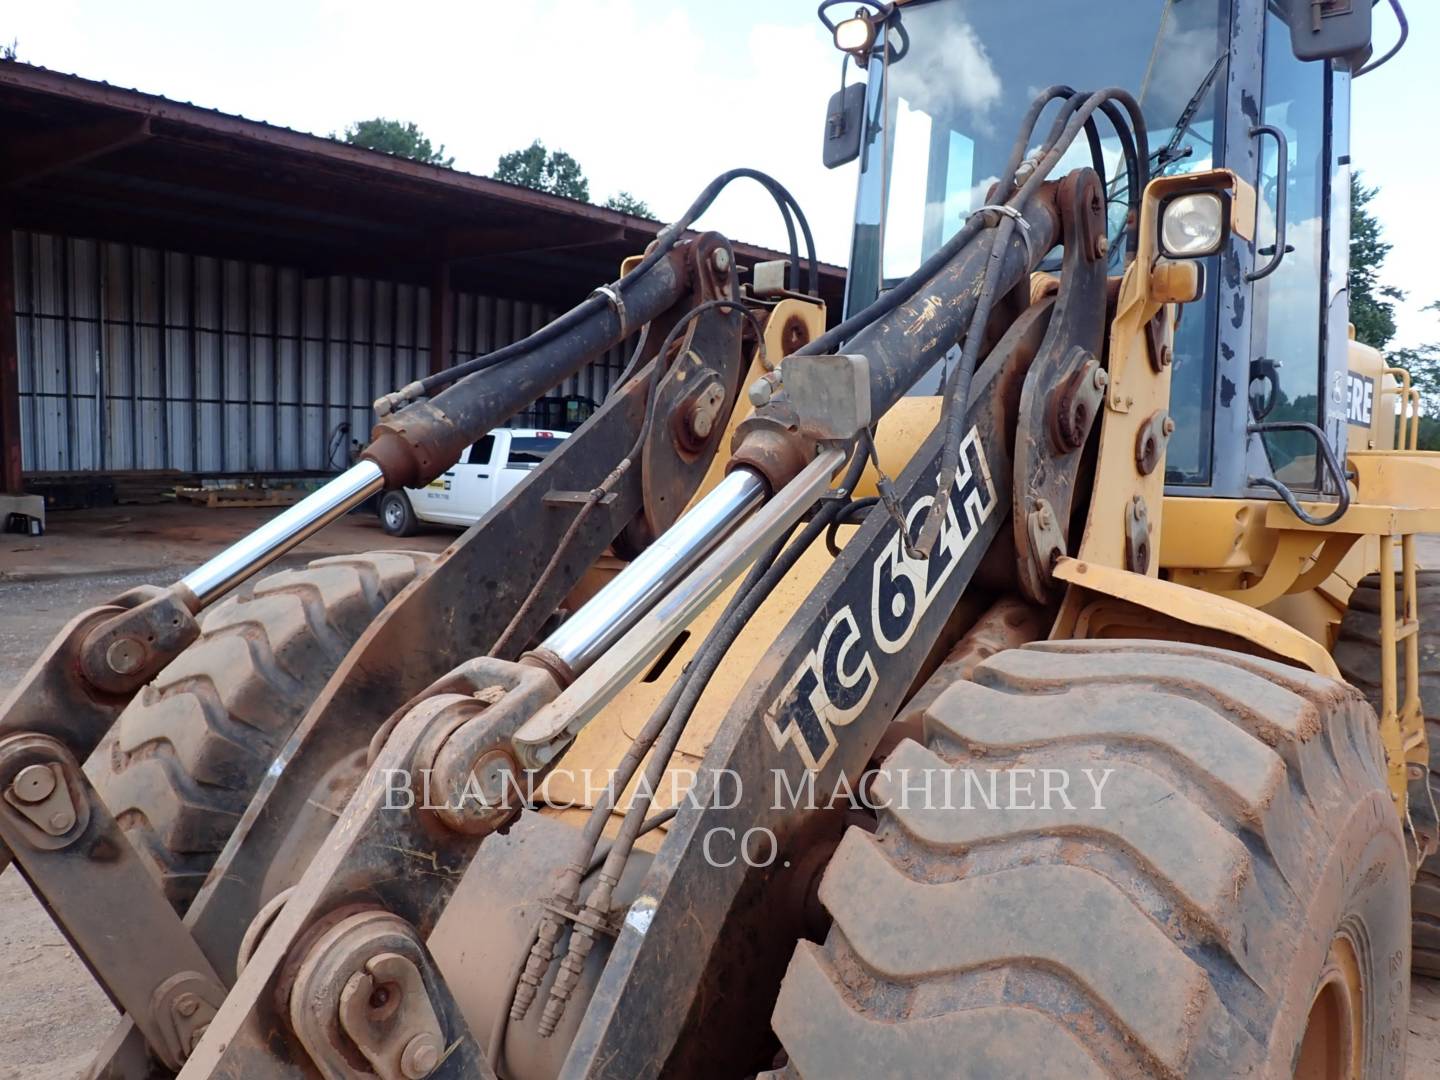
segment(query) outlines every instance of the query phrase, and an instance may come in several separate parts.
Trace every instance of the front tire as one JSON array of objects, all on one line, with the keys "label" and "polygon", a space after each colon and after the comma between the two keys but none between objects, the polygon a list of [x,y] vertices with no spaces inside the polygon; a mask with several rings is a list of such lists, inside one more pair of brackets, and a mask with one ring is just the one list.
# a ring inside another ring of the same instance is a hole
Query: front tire
[{"label": "front tire", "polygon": [[407,537],[415,534],[418,529],[418,520],[408,497],[403,491],[392,491],[384,493],[379,506],[379,514],[383,530],[390,535],[398,537]]},{"label": "front tire", "polygon": [[[1407,869],[1403,837],[1388,795],[1373,713],[1353,688],[1306,672],[1217,649],[1161,642],[1044,642],[998,654],[937,698],[924,715],[924,745],[907,739],[888,757],[875,791],[890,800],[873,834],[852,827],[825,873],[819,896],[835,920],[824,944],[800,943],[784,980],[773,1017],[793,1077],[1400,1076],[1404,1068],[1408,996]],[[992,811],[984,786],[987,770],[1076,777],[1112,768],[1101,799],[1030,811],[1003,797]],[[957,805],[968,773],[983,785],[972,810]],[[927,798],[915,794],[918,776],[930,776]]]},{"label": "front tire", "polygon": [[396,594],[429,566],[434,556],[416,552],[373,552],[316,560],[303,569],[278,572],[241,588],[201,616],[199,637],[130,702],[85,767],[99,794],[180,913],[189,906],[278,752],[358,638]]}]

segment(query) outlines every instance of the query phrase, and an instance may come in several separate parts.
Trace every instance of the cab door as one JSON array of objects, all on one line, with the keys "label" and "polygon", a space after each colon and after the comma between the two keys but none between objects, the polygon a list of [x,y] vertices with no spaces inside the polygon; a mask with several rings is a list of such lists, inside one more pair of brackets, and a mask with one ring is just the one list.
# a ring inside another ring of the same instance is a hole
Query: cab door
[{"label": "cab door", "polygon": [[497,471],[493,498],[497,502],[523,481],[533,469],[543,462],[547,456],[560,446],[567,433],[544,430],[509,433],[509,442],[503,462],[503,467]]},{"label": "cab door", "polygon": [[479,519],[493,503],[493,489],[500,462],[504,461],[505,445],[508,433],[496,432],[485,436],[474,444],[453,470],[451,511],[455,514],[454,523],[468,525]]}]

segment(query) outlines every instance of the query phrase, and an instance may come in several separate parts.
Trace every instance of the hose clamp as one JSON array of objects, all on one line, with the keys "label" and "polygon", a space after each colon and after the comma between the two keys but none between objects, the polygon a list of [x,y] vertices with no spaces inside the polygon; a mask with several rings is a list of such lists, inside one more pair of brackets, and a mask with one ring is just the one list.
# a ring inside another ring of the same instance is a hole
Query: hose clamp
[{"label": "hose clamp", "polygon": [[992,204],[979,207],[966,218],[992,211],[1010,218],[1015,221],[1021,230],[1021,235],[1025,245],[1028,263],[1033,265],[1035,261],[1031,233],[1031,225],[1017,208],[1004,204]]},{"label": "hose clamp", "polygon": [[620,339],[629,338],[631,330],[623,297],[618,288],[610,285],[603,285],[593,290],[591,295],[604,297],[609,307],[616,313],[620,323]]}]

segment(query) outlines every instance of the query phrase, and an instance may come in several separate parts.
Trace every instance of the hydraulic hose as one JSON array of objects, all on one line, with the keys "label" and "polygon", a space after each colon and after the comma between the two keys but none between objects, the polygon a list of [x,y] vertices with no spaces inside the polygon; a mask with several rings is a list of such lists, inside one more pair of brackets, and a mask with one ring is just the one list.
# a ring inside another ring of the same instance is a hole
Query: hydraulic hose
[{"label": "hydraulic hose", "polygon": [[[968,329],[963,338],[961,357],[942,407],[943,442],[937,496],[927,512],[914,548],[921,557],[928,557],[938,539],[948,500],[942,496],[953,484],[958,471],[960,446],[963,435],[964,417],[986,323],[1000,283],[999,265],[1003,259],[1002,250],[1015,226],[1016,217],[1006,216],[999,221]],[[1134,128],[1137,154],[1143,150],[1148,160],[1148,142],[1141,110],[1131,94],[1119,88],[1110,88],[1089,95],[1078,107],[1074,97],[1068,100],[1055,124],[1057,128],[1064,119],[1064,126],[1005,205],[1017,214],[1023,211],[1030,198],[1048,176],[1090,117],[1107,101],[1116,101],[1128,111]],[[1001,180],[999,192],[1004,195],[1019,177],[1019,169]]]},{"label": "hydraulic hose", "polygon": [[[796,226],[797,221],[806,246],[809,292],[818,296],[819,284],[818,260],[813,235],[808,220],[793,195],[775,179],[762,171],[749,168],[737,168],[722,174],[708,185],[679,219],[662,229],[651,249],[634,268],[609,287],[629,307],[628,289],[658,264],[723,190],[736,179],[747,178],[758,181],[774,198],[785,222],[791,257],[791,288],[799,288],[800,265]],[[589,317],[605,309],[610,302],[598,291],[550,323],[521,340],[481,356],[432,374],[380,399],[375,405],[382,415],[465,377],[534,351],[581,325]],[[637,327],[641,320],[629,320]]]}]

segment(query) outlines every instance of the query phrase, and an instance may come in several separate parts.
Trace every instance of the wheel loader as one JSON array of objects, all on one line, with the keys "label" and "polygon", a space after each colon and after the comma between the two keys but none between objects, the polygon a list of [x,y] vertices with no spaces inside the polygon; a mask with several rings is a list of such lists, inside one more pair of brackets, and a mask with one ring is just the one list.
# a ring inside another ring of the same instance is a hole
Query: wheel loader
[{"label": "wheel loader", "polygon": [[[174,584],[131,591],[72,620],[0,710],[0,836],[6,852],[124,1016],[88,1071],[94,1077],[762,1077],[1403,1076],[1410,971],[1440,971],[1436,801],[1425,724],[1440,723],[1440,580],[1416,567],[1415,534],[1440,530],[1440,456],[1416,450],[1420,404],[1407,374],[1352,338],[1346,292],[1351,81],[1377,65],[1383,21],[1365,0],[825,1],[842,80],[824,119],[825,164],[859,163],[845,310],[825,311],[809,221],[783,185],[752,168],[724,173],[607,284],[533,336],[387,394],[360,463]],[[382,551],[256,577],[271,561],[376,492],[427,484],[475,440],[623,341],[633,359],[593,417],[440,556]],[[760,183],[791,237],[788,260],[742,266],[726,236],[691,227],[731,182]]]}]

